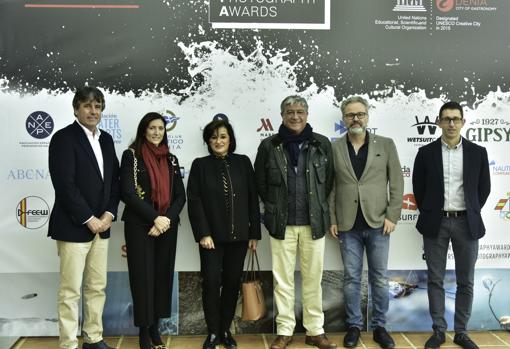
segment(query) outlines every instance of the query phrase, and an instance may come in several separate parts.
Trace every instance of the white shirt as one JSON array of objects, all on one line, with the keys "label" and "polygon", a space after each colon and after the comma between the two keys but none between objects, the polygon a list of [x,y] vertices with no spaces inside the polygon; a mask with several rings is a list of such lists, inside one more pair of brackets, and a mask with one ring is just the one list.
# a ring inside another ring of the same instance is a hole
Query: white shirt
[{"label": "white shirt", "polygon": [[77,123],[81,126],[85,133],[89,141],[94,153],[97,162],[100,170],[101,176],[104,180],[104,165],[103,156],[101,148],[99,141],[99,138],[101,133],[99,129],[100,128],[96,128],[94,133],[93,133],[87,128],[80,123],[79,122]]},{"label": "white shirt", "polygon": [[[89,141],[94,153],[98,166],[100,170],[101,176],[104,181],[104,162],[101,147],[99,142],[99,138],[101,133],[98,127],[93,134],[89,129],[84,126],[78,121],[78,123],[84,131]],[[83,223],[84,225],[94,217],[92,216]],[[106,211],[111,215],[114,220],[114,215],[110,212]]]},{"label": "white shirt", "polygon": [[443,175],[444,179],[444,211],[461,211],[466,210],[463,183],[463,161],[462,138],[461,136],[459,143],[455,146],[451,147],[441,140],[442,144]]}]

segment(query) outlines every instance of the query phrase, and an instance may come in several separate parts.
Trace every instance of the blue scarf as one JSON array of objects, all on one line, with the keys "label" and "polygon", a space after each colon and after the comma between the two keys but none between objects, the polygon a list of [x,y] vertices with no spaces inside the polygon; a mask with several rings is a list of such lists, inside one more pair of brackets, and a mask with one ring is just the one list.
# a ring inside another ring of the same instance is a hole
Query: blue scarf
[{"label": "blue scarf", "polygon": [[299,146],[302,142],[307,141],[312,137],[313,130],[311,126],[307,123],[303,131],[299,134],[295,134],[290,130],[282,123],[279,128],[278,134],[283,141],[284,148],[288,153],[293,167],[297,167],[300,150]]}]

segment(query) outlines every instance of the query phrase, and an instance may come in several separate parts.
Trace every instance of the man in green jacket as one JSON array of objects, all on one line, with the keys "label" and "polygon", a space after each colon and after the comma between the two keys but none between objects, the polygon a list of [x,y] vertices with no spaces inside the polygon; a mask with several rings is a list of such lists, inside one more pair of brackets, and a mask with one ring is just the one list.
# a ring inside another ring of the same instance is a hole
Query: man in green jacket
[{"label": "man in green jacket", "polygon": [[306,344],[315,346],[321,349],[336,348],[336,344],[330,343],[323,330],[324,316],[322,309],[322,293],[321,282],[323,269],[325,234],[330,226],[328,199],[333,180],[333,167],[330,141],[325,137],[312,131],[312,127],[307,123],[308,107],[306,100],[298,96],[288,96],[281,103],[282,123],[277,134],[264,139],[259,146],[255,164],[255,170],[258,190],[265,206],[264,223],[271,237],[272,267],[275,284],[274,296],[278,312],[276,319],[277,327],[277,336],[271,346],[272,349],[284,349],[292,340],[295,324],[294,301],[294,275],[297,251],[299,250],[302,281],[303,325],[306,330]]}]

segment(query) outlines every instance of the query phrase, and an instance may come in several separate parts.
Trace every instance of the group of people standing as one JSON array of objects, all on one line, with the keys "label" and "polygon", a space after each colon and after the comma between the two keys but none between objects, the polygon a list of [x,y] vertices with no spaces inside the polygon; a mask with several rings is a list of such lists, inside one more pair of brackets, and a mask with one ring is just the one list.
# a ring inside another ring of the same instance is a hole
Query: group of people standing
[{"label": "group of people standing", "polygon": [[[400,216],[404,184],[396,146],[392,139],[368,132],[369,103],[361,97],[350,97],[341,103],[342,119],[348,130],[347,135],[331,144],[327,137],[314,132],[308,121],[308,104],[301,96],[287,96],[280,105],[282,122],[277,133],[260,142],[254,166],[246,155],[235,154],[236,138],[231,124],[226,120],[212,121],[204,127],[202,136],[210,155],[193,160],[185,192],[177,158],[168,149],[165,118],[157,113],[147,113],[139,123],[135,139],[121,157],[120,171],[111,136],[98,128],[105,102],[102,92],[93,86],[77,89],[72,103],[76,121],[53,135],[49,150],[49,168],[55,192],[55,202],[50,219],[49,236],[56,240],[60,261],[60,283],[58,295],[59,346],[63,349],[77,349],[78,305],[82,288],[84,301],[82,330],[85,349],[109,349],[102,336],[102,312],[105,300],[107,250],[110,226],[116,218],[119,199],[126,204],[123,215],[125,237],[135,325],[139,327],[140,349],[165,349],[158,328],[159,319],[169,317],[179,218],[187,198],[190,223],[200,253],[202,284],[202,302],[208,334],[202,349],[213,349],[220,343],[229,349],[235,349],[237,344],[230,331],[239,291],[244,260],[248,249],[255,250],[261,237],[259,196],[264,204],[264,224],[270,236],[277,332],[271,349],[285,349],[292,341],[295,325],[295,266],[298,255],[302,280],[303,325],[306,331],[305,344],[324,349],[337,348],[325,335],[321,285],[324,261],[325,235],[329,232],[339,243],[344,269],[344,295],[347,331],[342,344],[348,348],[357,347],[363,323],[360,294],[364,252],[366,252],[373,313],[371,324],[374,340],[384,349],[394,349],[395,342],[385,328],[389,300],[387,270],[390,234],[394,231]],[[474,269],[478,250],[478,240],[485,232],[480,212],[491,190],[486,150],[460,136],[460,131],[465,122],[461,105],[448,101],[439,111],[438,125],[442,130],[442,137],[418,150],[413,172],[413,187],[420,214],[417,227],[423,237],[428,273],[429,308],[433,324],[433,334],[425,344],[425,349],[437,349],[444,343],[446,328],[443,284],[448,246],[451,240],[456,262],[457,284],[453,341],[465,349],[478,349],[466,331],[472,305]]]}]

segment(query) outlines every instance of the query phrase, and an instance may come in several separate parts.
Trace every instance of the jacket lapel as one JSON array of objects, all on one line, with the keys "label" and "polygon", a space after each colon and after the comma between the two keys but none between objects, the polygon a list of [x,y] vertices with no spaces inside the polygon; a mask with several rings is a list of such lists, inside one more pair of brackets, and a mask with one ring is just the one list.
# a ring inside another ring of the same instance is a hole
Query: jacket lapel
[{"label": "jacket lapel", "polygon": [[287,174],[286,169],[287,165],[287,161],[283,147],[281,138],[277,135],[272,141],[274,148],[274,154],[276,161],[277,165],[284,180],[285,184],[286,188],[287,186]]},{"label": "jacket lapel", "polygon": [[[103,159],[103,180],[106,178],[111,178],[112,169],[113,163],[107,159],[111,159],[112,155],[111,154],[111,149],[106,143],[106,137],[102,136],[104,135],[104,131],[103,130],[99,138],[99,141],[102,153]],[[99,168],[96,160],[96,164],[99,172]]]},{"label": "jacket lapel", "polygon": [[340,149],[340,153],[343,159],[345,167],[346,168],[348,172],[355,181],[357,181],[357,178],[351,163],[347,144],[347,135],[345,135],[341,140],[339,143]]},{"label": "jacket lapel", "polygon": [[[92,163],[94,168],[95,168],[97,174],[101,179],[101,174],[97,160],[94,153],[91,145],[84,131],[78,123],[76,120],[74,123],[78,142],[80,145],[85,151],[89,159]],[[101,136],[100,138],[100,142],[102,150],[103,152],[103,146],[101,143]],[[103,158],[104,156],[104,151],[103,153]]]},{"label": "jacket lapel", "polygon": [[[471,152],[470,153],[471,146],[466,139],[462,137],[462,141],[463,161],[463,182],[464,192],[466,192],[466,188],[468,188],[470,184],[470,178],[469,176],[472,172],[471,161],[472,157],[469,156]],[[467,198],[466,194],[465,197]]]},{"label": "jacket lapel", "polygon": [[369,134],[366,136],[369,137],[368,144],[368,149],[367,160],[362,174],[360,178],[360,180],[362,180],[370,167],[375,157],[378,152],[376,148],[376,137]]},{"label": "jacket lapel", "polygon": [[436,169],[437,178],[441,179],[440,180],[440,189],[443,193],[444,191],[444,173],[443,169],[442,150],[442,145],[441,138],[440,138],[434,142],[435,151],[432,152],[433,159],[433,163]]}]

